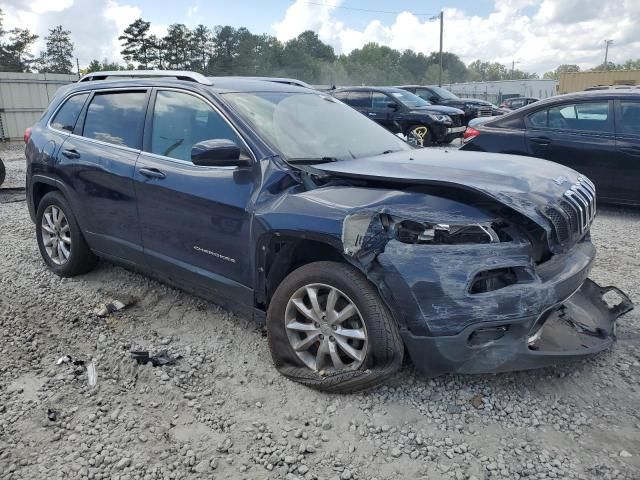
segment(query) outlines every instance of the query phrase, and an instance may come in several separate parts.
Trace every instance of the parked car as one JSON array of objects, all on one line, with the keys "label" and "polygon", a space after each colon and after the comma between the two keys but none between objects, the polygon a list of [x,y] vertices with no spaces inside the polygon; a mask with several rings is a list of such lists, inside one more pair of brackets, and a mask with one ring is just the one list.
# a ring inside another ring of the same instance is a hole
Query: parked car
[{"label": "parked car", "polygon": [[623,90],[612,90],[590,91],[558,96],[532,104],[503,117],[477,125],[466,132],[464,150],[525,155],[542,158],[571,167],[589,177],[596,185],[599,199],[608,203],[640,205],[640,123],[640,91],[631,89]]},{"label": "parked car", "polygon": [[461,98],[449,91],[441,87],[435,86],[405,85],[398,88],[408,91],[429,102],[435,105],[447,106],[463,110],[465,114],[465,125],[472,119],[478,117],[487,117],[505,114],[507,112],[499,108],[487,101],[479,99],[469,98]]},{"label": "parked car", "polygon": [[515,110],[539,101],[539,98],[527,97],[515,97],[504,100],[499,107],[510,111]]},{"label": "parked car", "polygon": [[636,90],[640,90],[640,85],[623,84],[625,85],[601,85],[589,87],[584,89],[584,91],[605,90],[629,90],[627,89]]},{"label": "parked car", "polygon": [[349,87],[334,90],[330,93],[336,98],[346,103],[394,133],[406,136],[407,140],[417,146],[423,147],[438,143],[449,143],[457,138],[461,138],[465,130],[464,123],[464,111],[450,107],[436,106],[404,90],[392,87]]},{"label": "parked car", "polygon": [[[587,278],[596,254],[588,232],[595,213],[593,186],[587,178],[561,165],[523,157],[415,148],[330,95],[295,86],[256,80],[209,78],[188,72],[174,72],[175,79],[142,71],[144,77],[82,82],[60,89],[45,114],[26,135],[27,201],[42,259],[51,271],[65,278],[90,271],[99,257],[142,271],[266,323],[271,354],[278,370],[289,378],[324,391],[347,391],[372,387],[392,375],[401,367],[405,350],[417,368],[424,373],[503,371],[539,367],[591,356],[613,345],[616,318],[633,307],[625,295],[612,287],[602,288]],[[569,184],[588,205],[588,215],[570,223],[558,211]],[[609,307],[602,295],[613,290],[619,293],[619,304]]]}]

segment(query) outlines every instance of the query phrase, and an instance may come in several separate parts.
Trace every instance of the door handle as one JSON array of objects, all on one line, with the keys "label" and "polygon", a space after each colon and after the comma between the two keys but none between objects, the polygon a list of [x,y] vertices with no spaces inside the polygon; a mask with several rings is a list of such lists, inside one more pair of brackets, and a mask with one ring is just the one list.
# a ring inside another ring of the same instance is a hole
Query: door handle
[{"label": "door handle", "polygon": [[376,116],[376,113],[372,112],[369,112],[368,115],[371,116]]},{"label": "door handle", "polygon": [[542,146],[546,146],[551,145],[552,141],[550,138],[546,137],[532,137],[531,136],[530,141],[538,145]]},{"label": "door handle", "polygon": [[162,179],[166,178],[166,175],[161,171],[155,168],[141,168],[139,171],[140,174],[148,178]]},{"label": "door handle", "polygon": [[80,158],[80,154],[77,150],[73,149],[66,149],[62,151],[62,155],[69,159],[76,159]]},{"label": "door handle", "polygon": [[635,156],[640,156],[640,147],[620,147],[619,150],[625,153]]}]

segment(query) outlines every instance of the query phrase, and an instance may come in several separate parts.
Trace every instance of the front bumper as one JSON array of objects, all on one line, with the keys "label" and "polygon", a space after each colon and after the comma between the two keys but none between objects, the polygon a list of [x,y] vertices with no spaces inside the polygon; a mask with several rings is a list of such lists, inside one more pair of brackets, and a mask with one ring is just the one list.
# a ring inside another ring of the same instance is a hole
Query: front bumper
[{"label": "front bumper", "polygon": [[[615,338],[615,319],[633,307],[626,295],[618,291],[621,301],[618,306],[609,309],[602,296],[614,287],[601,288],[588,278],[595,255],[595,249],[589,240],[577,244],[569,251],[538,265],[532,264],[526,242],[510,242],[497,244],[444,246],[407,245],[394,241],[387,244],[384,252],[377,257],[380,267],[377,282],[386,301],[397,314],[406,348],[417,369],[430,376],[451,372],[468,373],[494,372],[542,367],[595,354],[609,347]],[[471,286],[482,272],[512,267],[520,272],[517,283],[481,293],[473,293]]]},{"label": "front bumper", "polygon": [[[614,287],[601,287],[588,278],[577,292],[560,304],[548,309],[539,316],[527,317],[515,322],[482,324],[482,332],[505,332],[498,339],[487,338],[485,342],[474,345],[471,340],[479,325],[472,325],[456,335],[435,337],[418,337],[405,330],[402,334],[404,342],[417,369],[425,374],[433,376],[448,372],[461,373],[485,373],[532,369],[561,364],[594,355],[610,347],[615,340],[616,318],[634,308],[628,297]],[[612,308],[604,301],[604,295],[614,289],[623,300]]]}]

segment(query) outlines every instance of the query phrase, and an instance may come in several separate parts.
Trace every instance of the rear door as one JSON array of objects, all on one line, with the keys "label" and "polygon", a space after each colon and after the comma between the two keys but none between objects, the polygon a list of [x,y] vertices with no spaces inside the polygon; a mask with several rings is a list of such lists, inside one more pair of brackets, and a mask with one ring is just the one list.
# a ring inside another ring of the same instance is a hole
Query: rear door
[{"label": "rear door", "polygon": [[353,108],[366,115],[368,114],[370,105],[370,91],[349,91],[347,97],[337,97],[346,103]]},{"label": "rear door", "polygon": [[582,102],[569,102],[535,112],[527,117],[527,148],[531,155],[565,165],[588,176],[596,185],[598,196],[602,198],[608,197],[616,187],[610,172],[616,168],[617,161],[615,153],[615,137],[613,127],[613,105],[608,99]]},{"label": "rear door", "polygon": [[58,152],[57,159],[61,180],[64,184],[71,187],[76,212],[79,218],[87,241],[92,248],[105,255],[136,264],[141,263],[143,259],[133,179],[135,164],[140,152],[148,89],[120,89],[94,92],[86,104],[72,134],[68,136]]},{"label": "rear door", "polygon": [[640,204],[640,189],[638,185],[640,181],[640,100],[615,100],[615,116],[616,146],[618,161],[614,174],[617,178],[617,187],[615,200],[622,203]]}]

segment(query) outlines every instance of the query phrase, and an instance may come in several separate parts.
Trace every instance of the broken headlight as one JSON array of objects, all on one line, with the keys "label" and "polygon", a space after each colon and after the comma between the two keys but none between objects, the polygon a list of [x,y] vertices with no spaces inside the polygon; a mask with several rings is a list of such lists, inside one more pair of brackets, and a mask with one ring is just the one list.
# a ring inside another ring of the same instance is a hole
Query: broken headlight
[{"label": "broken headlight", "polygon": [[468,244],[477,244],[496,243],[502,241],[493,224],[479,224],[460,225],[438,224],[423,223],[410,220],[404,220],[394,224],[395,236],[398,241],[411,244],[441,244],[445,245]]}]

